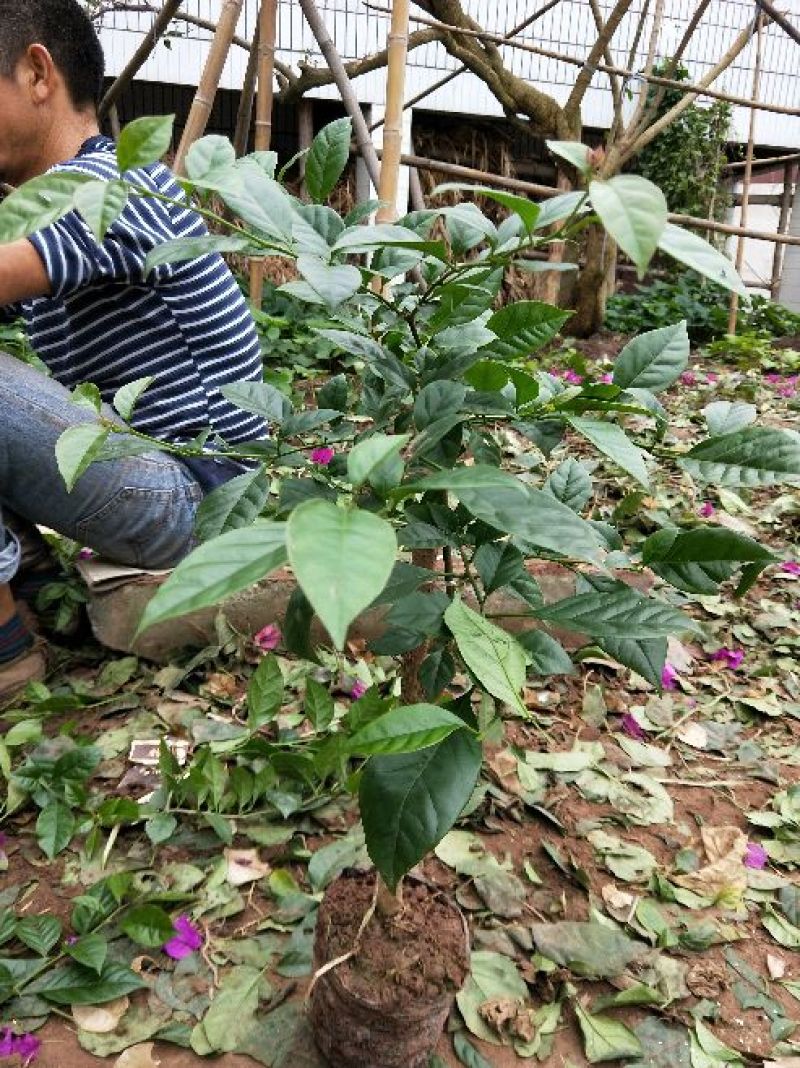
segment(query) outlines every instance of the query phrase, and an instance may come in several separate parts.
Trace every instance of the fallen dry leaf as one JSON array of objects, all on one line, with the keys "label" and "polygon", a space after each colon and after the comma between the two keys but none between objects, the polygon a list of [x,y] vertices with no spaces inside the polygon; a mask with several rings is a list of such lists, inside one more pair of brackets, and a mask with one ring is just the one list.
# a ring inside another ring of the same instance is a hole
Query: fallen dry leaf
[{"label": "fallen dry leaf", "polygon": [[704,846],[710,863],[696,871],[673,877],[673,881],[678,885],[707,897],[715,897],[724,891],[732,889],[743,891],[747,886],[747,870],[744,865],[744,859],[747,847],[747,838],[740,829],[732,826],[711,827],[706,825],[701,832]]},{"label": "fallen dry leaf", "polygon": [[706,729],[699,724],[690,722],[682,726],[676,733],[677,738],[685,744],[693,748],[701,750],[707,748],[708,740],[708,734]]},{"label": "fallen dry leaf", "polygon": [[796,1056],[790,1056],[788,1057],[782,1057],[777,1060],[765,1061],[764,1064],[764,1068],[800,1068],[800,1057]]},{"label": "fallen dry leaf", "polygon": [[269,864],[262,862],[256,849],[245,850],[241,849],[227,849],[224,851],[227,864],[226,879],[230,885],[240,886],[257,881],[271,873]]},{"label": "fallen dry leaf", "polygon": [[627,921],[630,917],[631,911],[638,900],[637,896],[629,892],[621,890],[613,884],[609,883],[602,887],[601,894],[611,915],[614,919]]},{"label": "fallen dry leaf", "polygon": [[766,958],[769,974],[772,979],[782,979],[786,971],[786,961],[781,957],[768,953]]},{"label": "fallen dry leaf", "polygon": [[113,1068],[157,1068],[161,1064],[160,1060],[153,1057],[154,1042],[145,1042],[130,1047],[123,1052],[113,1064]]},{"label": "fallen dry leaf", "polygon": [[130,1005],[129,997],[125,996],[102,1005],[95,1006],[81,1005],[75,1005],[71,1007],[72,1016],[75,1022],[82,1030],[96,1034],[103,1034],[113,1032]]},{"label": "fallen dry leaf", "polygon": [[712,960],[700,960],[691,966],[686,976],[686,984],[689,990],[698,997],[717,999],[726,988],[728,981],[726,965]]}]

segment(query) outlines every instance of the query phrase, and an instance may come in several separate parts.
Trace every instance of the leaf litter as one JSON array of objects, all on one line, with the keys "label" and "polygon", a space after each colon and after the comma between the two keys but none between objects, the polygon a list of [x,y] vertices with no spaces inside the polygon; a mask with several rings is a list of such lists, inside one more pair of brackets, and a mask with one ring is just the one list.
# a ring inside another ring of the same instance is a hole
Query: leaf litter
[{"label": "leaf litter", "polygon": [[[757,1064],[767,1068],[800,1068],[800,580],[793,567],[766,570],[740,603],[688,593],[680,601],[701,624],[701,632],[686,645],[670,640],[664,693],[602,649],[587,650],[579,675],[557,675],[529,684],[539,724],[509,719],[465,817],[415,873],[459,901],[474,934],[472,970],[432,1064],[504,1068],[525,1063],[622,1063],[635,1068],[714,1068]],[[309,808],[288,777],[269,786],[270,813],[251,819],[247,798],[256,787],[236,761],[252,647],[220,622],[218,644],[156,673],[134,658],[106,658],[95,647],[66,655],[59,683],[6,713],[8,767],[18,768],[44,734],[65,750],[76,740],[98,752],[92,768],[74,780],[74,808],[99,814],[82,831],[90,836],[47,859],[38,845],[46,839],[10,788],[0,888],[0,962],[18,984],[43,954],[65,952],[74,938],[94,953],[87,916],[111,916],[122,902],[153,910],[125,932],[105,918],[95,987],[69,987],[68,955],[54,971],[77,1000],[67,1007],[83,1049],[122,1068],[157,1068],[170,1042],[188,1067],[200,1055],[233,1054],[235,1064],[323,1068],[307,1029],[302,1000],[310,975],[314,918],[323,891],[344,869],[367,865],[363,836],[348,798],[321,797]],[[357,647],[349,662],[322,652],[319,663],[280,659],[286,686],[280,729],[307,730],[303,701],[309,678],[317,688],[314,715],[334,719],[354,701],[338,679],[391,681],[391,662]],[[790,493],[763,503],[760,492],[721,490],[701,514],[764,543],[785,559],[796,542],[797,501]],[[167,822],[126,820],[124,801],[157,794],[165,767],[183,775],[201,753],[208,816],[175,811]],[[70,1031],[52,1012],[47,976],[4,1004],[4,1021],[44,1030],[44,1052],[71,1068]],[[686,482],[677,477],[652,487],[626,521],[644,533],[693,507]],[[786,400],[771,395],[757,372],[721,368],[712,395],[734,401],[769,400],[776,421],[788,418]],[[670,432],[690,438],[712,388],[699,372],[672,402]],[[170,917],[181,913],[201,933],[200,946],[178,961],[164,953]],[[607,495],[601,466],[594,471],[598,517],[621,504]],[[48,914],[62,921],[52,948],[50,931],[18,921]],[[138,984],[110,999],[121,974],[132,964]],[[46,832],[55,846],[62,830],[57,820]]]}]

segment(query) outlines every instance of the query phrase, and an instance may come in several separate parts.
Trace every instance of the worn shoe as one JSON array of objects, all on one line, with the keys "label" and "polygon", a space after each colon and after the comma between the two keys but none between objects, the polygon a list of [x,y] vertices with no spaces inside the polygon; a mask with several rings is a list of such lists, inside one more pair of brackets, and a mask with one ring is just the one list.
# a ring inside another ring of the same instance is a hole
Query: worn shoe
[{"label": "worn shoe", "polygon": [[41,644],[37,641],[33,646],[18,658],[5,664],[0,664],[0,707],[25,688],[29,682],[41,681],[45,678],[47,667],[46,659]]}]

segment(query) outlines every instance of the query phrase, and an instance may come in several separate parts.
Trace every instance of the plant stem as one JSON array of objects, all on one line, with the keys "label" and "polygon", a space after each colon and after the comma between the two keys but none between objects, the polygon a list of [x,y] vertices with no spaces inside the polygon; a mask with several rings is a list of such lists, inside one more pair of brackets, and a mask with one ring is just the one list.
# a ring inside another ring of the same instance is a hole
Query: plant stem
[{"label": "plant stem", "polygon": [[400,913],[404,909],[403,896],[403,883],[402,878],[398,883],[393,893],[389,888],[379,873],[377,877],[377,911],[381,916],[390,918]]}]

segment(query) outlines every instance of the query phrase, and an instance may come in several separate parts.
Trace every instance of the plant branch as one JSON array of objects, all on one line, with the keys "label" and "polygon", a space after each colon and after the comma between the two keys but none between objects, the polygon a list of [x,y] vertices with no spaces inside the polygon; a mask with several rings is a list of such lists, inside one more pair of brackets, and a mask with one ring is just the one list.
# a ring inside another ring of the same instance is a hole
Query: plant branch
[{"label": "plant branch", "polygon": [[580,111],[585,95],[598,68],[599,61],[603,58],[616,31],[631,6],[632,0],[618,0],[616,3],[583,64],[582,69],[564,106],[564,112],[571,127],[576,130],[576,136],[579,136],[580,126]]}]

